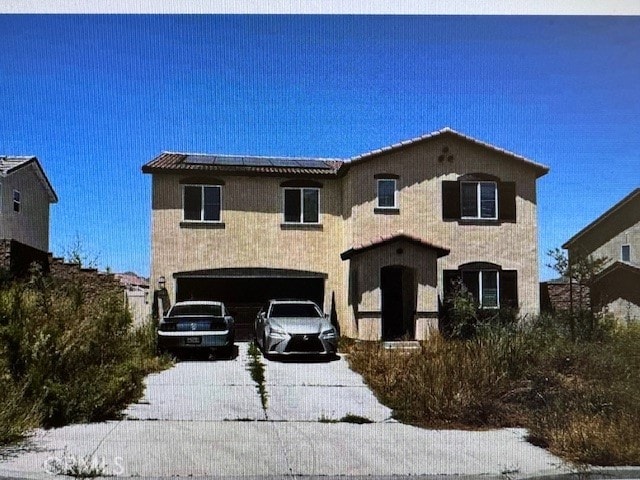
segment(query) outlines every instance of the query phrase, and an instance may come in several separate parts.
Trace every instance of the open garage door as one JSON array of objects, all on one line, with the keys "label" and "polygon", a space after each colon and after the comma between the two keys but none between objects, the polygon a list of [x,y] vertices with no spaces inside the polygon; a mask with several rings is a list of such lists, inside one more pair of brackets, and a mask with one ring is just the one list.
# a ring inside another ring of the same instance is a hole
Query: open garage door
[{"label": "open garage door", "polygon": [[224,303],[235,318],[236,326],[236,340],[248,340],[253,338],[253,322],[259,310],[269,299],[282,298],[308,299],[314,301],[322,308],[323,304],[326,274],[305,271],[274,269],[220,269],[176,274],[176,301],[195,300],[218,300]]}]

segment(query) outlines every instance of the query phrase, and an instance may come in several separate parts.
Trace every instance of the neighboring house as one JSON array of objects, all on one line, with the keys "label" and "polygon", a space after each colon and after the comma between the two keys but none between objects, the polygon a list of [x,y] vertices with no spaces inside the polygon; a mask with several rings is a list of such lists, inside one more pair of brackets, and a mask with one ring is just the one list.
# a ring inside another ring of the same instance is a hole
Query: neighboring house
[{"label": "neighboring house", "polygon": [[163,276],[172,301],[207,298],[223,300],[235,314],[239,329],[248,332],[258,307],[268,298],[307,298],[317,301],[340,327],[343,335],[365,339],[424,338],[437,327],[443,301],[453,278],[460,277],[484,308],[518,306],[522,315],[539,313],[536,180],[549,171],[547,167],[447,128],[345,160],[210,155],[164,152],[141,168],[152,176],[152,286]]},{"label": "neighboring house", "polygon": [[40,263],[44,268],[48,268],[49,232],[49,207],[51,203],[56,203],[58,199],[37,158],[32,156],[0,156],[0,267],[17,274],[24,273],[33,261]]},{"label": "neighboring house", "polygon": [[596,258],[607,257],[610,261],[598,275],[591,286],[591,302],[596,308],[613,314],[620,319],[640,320],[640,188],[636,188],[628,195],[566,242],[563,246],[568,252],[569,260],[574,261],[577,256],[592,256]]}]

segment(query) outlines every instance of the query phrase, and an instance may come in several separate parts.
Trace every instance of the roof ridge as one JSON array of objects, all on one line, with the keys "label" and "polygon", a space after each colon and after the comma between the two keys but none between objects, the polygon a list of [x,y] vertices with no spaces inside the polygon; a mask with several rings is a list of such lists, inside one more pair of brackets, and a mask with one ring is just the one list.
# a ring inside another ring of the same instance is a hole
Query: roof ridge
[{"label": "roof ridge", "polygon": [[612,206],[580,230],[561,246],[566,249],[574,242],[589,231],[596,227],[600,223],[615,213],[621,208],[640,194],[640,187],[637,187]]}]

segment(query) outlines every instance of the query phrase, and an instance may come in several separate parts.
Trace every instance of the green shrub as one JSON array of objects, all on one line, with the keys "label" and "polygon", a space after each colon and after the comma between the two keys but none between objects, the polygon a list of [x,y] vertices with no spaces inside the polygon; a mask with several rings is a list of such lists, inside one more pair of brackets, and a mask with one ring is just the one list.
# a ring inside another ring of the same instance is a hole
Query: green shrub
[{"label": "green shrub", "polygon": [[0,442],[11,441],[23,431],[36,425],[48,427],[64,425],[73,422],[97,421],[116,417],[119,411],[142,394],[143,380],[145,374],[168,366],[168,359],[155,357],[151,328],[147,324],[134,330],[120,290],[105,291],[95,296],[85,295],[83,286],[67,282],[58,282],[35,271],[29,282],[13,282],[0,287],[0,378],[5,385],[21,386],[19,388],[3,388],[16,394],[1,403],[6,406],[0,413]]}]

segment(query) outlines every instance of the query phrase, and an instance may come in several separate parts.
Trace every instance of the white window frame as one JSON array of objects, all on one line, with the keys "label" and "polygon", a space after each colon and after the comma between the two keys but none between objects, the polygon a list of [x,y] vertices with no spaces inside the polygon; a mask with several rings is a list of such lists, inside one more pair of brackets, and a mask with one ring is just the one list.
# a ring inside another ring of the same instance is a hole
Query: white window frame
[{"label": "white window frame", "polygon": [[[295,225],[321,225],[321,201],[320,188],[316,187],[284,187],[282,195],[282,220],[284,224]],[[294,190],[299,192],[300,198],[300,216],[298,221],[287,221],[285,213],[286,203],[286,197],[285,192],[288,190]],[[315,222],[304,221],[304,190],[314,190],[317,192],[318,206],[318,210],[317,214],[318,220]]]},{"label": "white window frame", "polygon": [[[497,270],[481,270],[478,272],[479,276],[479,302],[481,308],[490,309],[500,309],[500,272]],[[484,292],[483,285],[483,273],[491,273],[495,272],[496,276],[496,306],[484,306],[483,301]]]},{"label": "white window frame", "polygon": [[[481,309],[500,309],[500,270],[471,270],[468,272],[478,275],[478,298],[476,299]],[[483,306],[483,273],[492,273],[495,272],[496,276],[496,306]]]},{"label": "white window frame", "polygon": [[[15,189],[13,190],[12,203],[13,212],[16,213],[20,213],[21,211],[21,193],[19,190]],[[16,198],[16,193],[17,195],[17,201]],[[17,209],[16,211],[16,207],[17,205]]]},{"label": "white window frame", "polygon": [[[476,216],[465,216],[461,215],[461,219],[488,220],[495,220],[499,219],[498,188],[497,182],[493,181],[462,181],[460,189],[460,208],[461,214],[464,209],[462,190],[462,185],[467,184],[474,184],[476,187]],[[492,184],[494,187],[494,192],[495,214],[493,217],[482,217],[481,214],[482,210],[481,195],[481,184]]]},{"label": "white window frame", "polygon": [[[631,245],[629,244],[624,244],[622,245],[621,246],[621,252],[620,257],[621,261],[630,262],[631,260]],[[628,260],[625,260],[624,257],[624,251],[625,247],[627,248],[628,252]]]},{"label": "white window frame", "polygon": [[[398,198],[397,179],[391,178],[378,178],[376,184],[376,198],[377,196],[376,204],[376,208],[381,209],[399,209],[398,202]],[[380,182],[393,182],[394,193],[393,202],[393,206],[384,206],[380,205]]]},{"label": "white window frame", "polygon": [[[212,224],[222,223],[223,209],[223,192],[222,185],[214,185],[192,184],[183,184],[182,187],[182,221],[192,223],[214,223]],[[185,195],[186,187],[201,187],[201,193],[200,218],[199,220],[189,219],[185,219]],[[204,220],[204,209],[205,205],[204,198],[204,188],[215,188],[219,189],[220,193],[220,212],[218,220]]]}]

